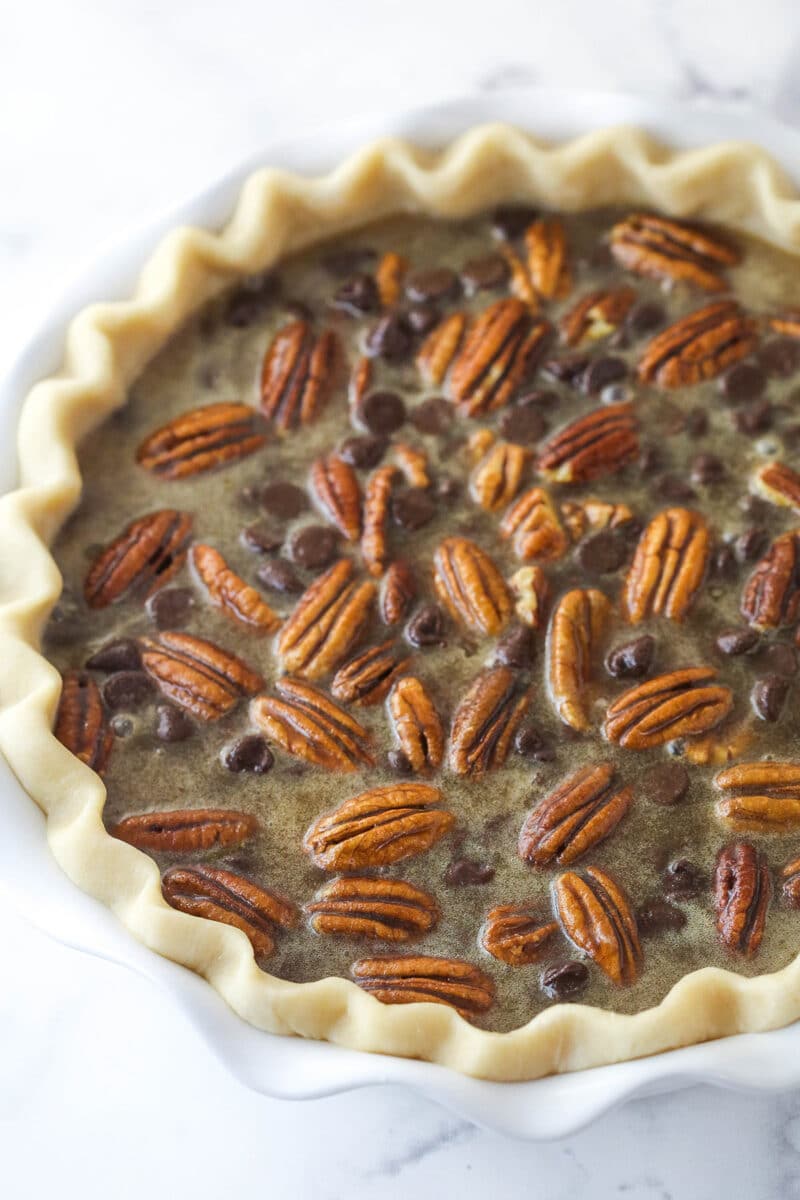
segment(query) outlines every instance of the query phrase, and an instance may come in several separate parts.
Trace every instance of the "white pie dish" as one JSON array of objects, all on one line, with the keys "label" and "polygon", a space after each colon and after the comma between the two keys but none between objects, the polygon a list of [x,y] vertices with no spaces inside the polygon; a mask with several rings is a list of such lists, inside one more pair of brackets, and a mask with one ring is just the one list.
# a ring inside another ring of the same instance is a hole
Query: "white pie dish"
[{"label": "white pie dish", "polygon": [[[60,897],[51,901],[50,884],[36,878],[26,858],[20,907],[39,914],[44,927],[97,953],[123,961],[167,982],[180,978],[177,991],[226,1058],[246,1072],[248,1083],[276,1094],[313,1094],[372,1081],[390,1080],[415,1083],[448,1100],[455,1108],[510,1131],[508,1112],[514,1114],[516,1131],[535,1136],[564,1132],[630,1091],[662,1087],[717,1067],[687,1065],[685,1056],[735,1044],[729,1041],[615,1067],[528,1084],[490,1085],[457,1079],[438,1068],[392,1059],[371,1059],[315,1044],[277,1041],[240,1024],[197,980],[134,945],[103,911],[95,923],[93,903],[78,895],[86,914],[72,913]],[[475,122],[498,117],[552,138],[563,138],[594,126],[626,122],[643,126],[665,141],[681,145],[712,142],[747,133],[789,168],[796,155],[796,136],[768,123],[753,121],[751,132],[737,115],[735,123],[708,113],[688,120],[687,110],[653,111],[651,106],[599,98],[516,94],[483,101],[466,101],[436,111],[361,125],[263,152],[257,159],[312,173],[332,165],[357,145],[386,130],[428,144],[443,141]],[[140,236],[128,240],[118,253],[105,256],[102,270],[91,272],[73,289],[12,377],[3,411],[12,429],[16,403],[28,384],[57,365],[63,317],[91,299],[123,297],[131,288],[135,269],[164,228],[180,223],[215,226],[228,214],[243,177],[257,164],[251,162]],[[537,1096],[549,1112],[527,1112],[516,1093],[519,1087],[540,1087]],[[53,886],[73,891],[52,864]],[[12,837],[5,843],[13,845],[17,871],[21,860],[19,839]],[[766,1046],[766,1040],[780,1035],[734,1040]],[[760,1086],[775,1086],[775,1076],[769,1074],[759,1077]],[[765,1049],[757,1051],[758,1067],[769,1057]],[[15,807],[31,805],[20,793]],[[9,863],[8,881],[15,878],[15,863]],[[691,139],[680,134],[691,125]]]}]

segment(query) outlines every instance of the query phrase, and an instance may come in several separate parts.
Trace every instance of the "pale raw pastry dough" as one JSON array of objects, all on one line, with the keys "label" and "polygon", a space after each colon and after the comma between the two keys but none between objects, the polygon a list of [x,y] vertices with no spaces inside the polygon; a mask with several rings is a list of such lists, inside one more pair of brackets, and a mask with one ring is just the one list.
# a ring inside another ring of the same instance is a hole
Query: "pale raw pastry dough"
[{"label": "pale raw pastry dough", "polygon": [[621,203],[648,205],[675,216],[704,216],[797,252],[800,247],[800,201],[794,188],[763,151],[737,142],[681,153],[668,150],[636,131],[622,128],[592,134],[556,147],[545,146],[513,128],[489,125],[468,132],[439,154],[388,139],[372,145],[323,178],[305,179],[275,170],[260,170],[246,182],[231,222],[219,234],[186,228],[169,234],[146,264],[132,300],[86,308],[70,324],[62,370],[36,386],[26,400],[19,424],[20,489],[0,501],[0,748],[23,785],[46,812],[48,837],[54,855],[74,882],[112,908],[129,930],[154,950],[203,974],[243,1019],[264,1030],[324,1039],[357,1049],[424,1058],[488,1080],[518,1080],[624,1060],[734,1033],[776,1028],[800,1017],[800,958],[778,973],[748,979],[719,969],[702,969],[684,978],[655,1009],[624,1016],[583,1005],[554,1005],[514,1032],[500,1034],[476,1029],[443,1005],[385,1006],[350,982],[337,977],[299,985],[274,978],[257,968],[249,941],[239,930],[174,911],[161,897],[158,867],[148,856],[108,836],[100,819],[106,793],[100,778],[71,755],[50,733],[60,687],[59,674],[38,652],[42,628],[60,592],[60,576],[46,547],[79,499],[81,483],[74,449],[82,437],[125,401],[128,388],[171,333],[204,301],[243,275],[261,272],[284,255],[332,234],[402,210],[455,218],[515,200],[572,210]]}]

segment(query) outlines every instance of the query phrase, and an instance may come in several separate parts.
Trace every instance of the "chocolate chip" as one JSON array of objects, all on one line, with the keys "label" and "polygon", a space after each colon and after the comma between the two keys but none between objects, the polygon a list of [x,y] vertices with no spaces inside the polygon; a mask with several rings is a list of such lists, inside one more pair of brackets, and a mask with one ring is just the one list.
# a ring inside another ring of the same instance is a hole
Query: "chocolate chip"
[{"label": "chocolate chip", "polygon": [[437,605],[429,604],[421,607],[407,624],[405,631],[406,638],[412,645],[419,648],[433,646],[441,646],[445,644],[445,622],[443,612]]},{"label": "chocolate chip", "polygon": [[414,271],[406,278],[405,291],[407,298],[414,303],[435,303],[454,299],[460,294],[461,288],[457,274],[448,267],[436,267]]},{"label": "chocolate chip", "polygon": [[531,666],[533,657],[533,638],[531,629],[524,625],[515,625],[505,632],[496,644],[494,655],[495,661],[503,665],[518,669],[527,669]]},{"label": "chocolate chip", "polygon": [[704,436],[708,433],[709,427],[709,420],[707,412],[701,408],[696,407],[689,410],[686,415],[684,428],[686,433],[693,438],[699,438]]},{"label": "chocolate chip", "polygon": [[688,772],[681,763],[663,763],[648,770],[643,780],[643,789],[648,799],[653,802],[662,806],[673,806],[684,799],[688,791],[690,780]]},{"label": "chocolate chip", "polygon": [[411,411],[409,418],[414,427],[423,434],[438,435],[445,433],[450,429],[453,423],[453,406],[444,397],[428,397]]},{"label": "chocolate chip", "polygon": [[705,879],[702,873],[696,866],[686,859],[677,859],[667,865],[662,874],[662,884],[664,892],[668,899],[681,901],[696,897],[703,889],[705,885]]},{"label": "chocolate chip", "polygon": [[520,407],[535,407],[546,410],[552,409],[558,407],[559,403],[559,396],[554,390],[532,389],[521,392],[515,399],[514,403]]},{"label": "chocolate chip", "polygon": [[323,266],[331,275],[341,278],[366,269],[377,257],[375,250],[367,247],[348,247],[343,249],[332,251],[325,255],[321,260]]},{"label": "chocolate chip", "polygon": [[752,561],[760,557],[769,542],[768,531],[760,527],[751,527],[740,534],[732,544],[733,553],[737,561],[741,563]]},{"label": "chocolate chip", "polygon": [[299,565],[308,569],[316,569],[328,566],[336,557],[338,550],[338,539],[336,533],[326,526],[308,525],[293,534],[289,543],[289,553],[293,561]]},{"label": "chocolate chip", "polygon": [[304,585],[290,565],[279,560],[273,559],[263,563],[256,572],[259,582],[268,589],[283,594],[300,594],[304,589]]},{"label": "chocolate chip", "polygon": [[396,393],[388,391],[378,391],[368,394],[360,403],[358,412],[361,421],[373,435],[390,435],[398,430],[406,420],[406,409],[403,399]]},{"label": "chocolate chip", "polygon": [[537,211],[529,206],[499,206],[492,215],[492,230],[499,237],[509,240],[513,240],[521,236],[538,215]]},{"label": "chocolate chip", "polygon": [[142,670],[123,670],[112,675],[107,679],[103,687],[103,699],[110,711],[135,711],[149,700],[155,688],[151,680]]},{"label": "chocolate chip", "polygon": [[655,651],[655,639],[650,635],[643,635],[635,639],[613,648],[608,654],[605,661],[606,670],[613,678],[640,678],[647,674],[652,664]]},{"label": "chocolate chip", "polygon": [[159,629],[180,629],[189,618],[194,604],[194,597],[190,588],[173,587],[160,589],[147,600],[146,607],[148,614],[155,623]]},{"label": "chocolate chip", "polygon": [[110,640],[86,660],[86,667],[90,669],[109,673],[123,671],[134,671],[141,667],[141,655],[137,644],[133,639],[121,638]]},{"label": "chocolate chip", "polygon": [[495,874],[495,869],[491,865],[464,858],[459,858],[450,862],[445,873],[445,884],[452,886],[469,886],[482,885],[491,881]]},{"label": "chocolate chip", "polygon": [[713,578],[724,580],[729,580],[736,577],[737,571],[737,561],[732,547],[724,543],[717,546],[713,551],[710,557],[710,573]]},{"label": "chocolate chip", "polygon": [[181,710],[170,705],[158,705],[156,712],[156,721],[155,734],[157,738],[168,743],[184,741],[194,733],[194,727],[189,717]]},{"label": "chocolate chip", "polygon": [[697,455],[691,460],[690,469],[690,476],[693,482],[699,484],[707,486],[717,482],[725,476],[725,468],[721,460],[716,455],[709,453],[702,453]]},{"label": "chocolate chip", "polygon": [[590,363],[588,356],[576,354],[546,361],[542,366],[542,373],[558,382],[573,383],[581,377]]},{"label": "chocolate chip", "polygon": [[246,328],[261,318],[266,309],[277,297],[280,291],[280,282],[277,276],[270,274],[248,280],[229,299],[225,312],[225,320],[228,325],[235,328]]},{"label": "chocolate chip", "polygon": [[544,970],[540,978],[540,987],[548,997],[559,1002],[567,1002],[574,999],[585,991],[589,983],[590,977],[588,968],[584,963],[577,961],[561,961],[552,964]]},{"label": "chocolate chip", "polygon": [[763,393],[766,383],[766,378],[763,371],[757,365],[750,363],[738,363],[729,369],[721,378],[719,382],[719,389],[727,401],[732,404],[738,404],[758,400]]},{"label": "chocolate chip", "polygon": [[535,406],[515,407],[506,408],[501,418],[499,425],[500,431],[505,438],[518,444],[525,444],[538,442],[545,432],[547,427],[541,412]]},{"label": "chocolate chip", "polygon": [[284,533],[267,522],[257,522],[246,527],[241,531],[240,538],[246,548],[256,553],[267,553],[279,549],[283,543]]},{"label": "chocolate chip", "polygon": [[258,734],[250,734],[244,736],[223,751],[222,756],[222,761],[227,770],[236,773],[248,772],[253,774],[260,775],[267,773],[274,764],[274,757],[265,739]]},{"label": "chocolate chip", "polygon": [[743,515],[750,521],[756,523],[767,523],[774,512],[773,506],[762,498],[748,493],[739,499],[738,506]]},{"label": "chocolate chip", "polygon": [[407,358],[412,349],[413,341],[412,332],[404,315],[393,313],[383,317],[371,328],[366,340],[366,351],[371,356],[380,357],[391,362],[400,362]]},{"label": "chocolate chip", "polygon": [[775,643],[765,648],[760,658],[760,665],[766,668],[769,672],[789,679],[796,674],[798,665],[796,652],[792,646],[786,643]]},{"label": "chocolate chip", "polygon": [[411,488],[392,498],[391,508],[392,518],[395,524],[408,531],[415,531],[423,527],[431,521],[436,513],[436,504],[434,498],[425,490],[418,488]]},{"label": "chocolate chip", "polygon": [[715,644],[718,651],[726,656],[736,656],[745,654],[754,649],[760,640],[757,631],[747,627],[724,630],[717,638]]},{"label": "chocolate chip", "polygon": [[520,757],[529,758],[542,762],[553,762],[556,756],[555,752],[551,746],[533,725],[523,725],[517,731],[514,738],[514,750]]},{"label": "chocolate chip", "polygon": [[482,290],[492,290],[502,287],[508,278],[509,270],[504,258],[498,254],[490,254],[471,259],[462,267],[461,278],[466,291],[471,295]]},{"label": "chocolate chip", "polygon": [[694,499],[696,494],[691,486],[684,480],[677,476],[670,474],[664,474],[656,480],[655,489],[658,495],[667,500],[674,501],[685,501]]},{"label": "chocolate chip", "polygon": [[650,333],[664,324],[666,320],[666,312],[662,306],[654,302],[643,301],[634,305],[628,312],[625,322],[625,328],[631,336],[637,338]]},{"label": "chocolate chip", "polygon": [[277,481],[266,485],[261,489],[260,502],[265,511],[277,518],[288,520],[295,518],[308,509],[309,505],[308,496],[304,489],[288,481]]},{"label": "chocolate chip", "polygon": [[356,274],[337,289],[332,301],[334,307],[356,317],[369,313],[378,311],[380,307],[380,299],[376,282],[372,275],[365,274]]},{"label": "chocolate chip", "polygon": [[438,323],[440,319],[439,309],[430,304],[413,304],[404,309],[405,319],[410,329],[415,335],[423,336],[432,330]]},{"label": "chocolate chip", "polygon": [[437,497],[446,503],[450,503],[457,499],[461,492],[461,485],[459,481],[449,476],[442,476],[438,481],[435,489]]},{"label": "chocolate chip", "polygon": [[587,538],[580,543],[576,552],[576,556],[582,568],[589,574],[608,574],[619,570],[626,561],[628,554],[628,547],[625,540],[617,530],[605,529]]},{"label": "chocolate chip", "polygon": [[734,416],[735,424],[739,432],[748,436],[753,436],[764,432],[770,429],[773,423],[773,406],[766,400],[760,400],[737,411]]},{"label": "chocolate chip", "polygon": [[582,375],[581,384],[583,390],[590,395],[596,395],[609,385],[627,377],[628,367],[623,359],[611,356],[603,356],[593,360]]},{"label": "chocolate chip", "polygon": [[683,911],[664,900],[657,898],[646,903],[637,910],[636,921],[639,934],[644,937],[657,935],[668,932],[678,932],[686,926],[687,918]]},{"label": "chocolate chip", "polygon": [[766,342],[760,349],[758,353],[758,361],[764,371],[768,374],[786,378],[800,370],[800,342],[786,337],[780,337]]},{"label": "chocolate chip", "polygon": [[346,439],[338,450],[339,456],[344,462],[358,469],[369,469],[378,465],[385,453],[389,443],[385,437],[366,435]]},{"label": "chocolate chip", "polygon": [[411,774],[413,770],[412,763],[404,751],[400,749],[395,749],[388,752],[387,757],[389,768],[397,774],[406,776]]},{"label": "chocolate chip", "polygon": [[756,680],[751,691],[751,704],[758,717],[767,722],[774,723],[779,719],[788,694],[790,684],[787,678],[771,673]]},{"label": "chocolate chip", "polygon": [[642,449],[637,463],[640,473],[644,476],[650,476],[661,466],[663,461],[661,453],[657,447],[650,445],[645,445]]}]

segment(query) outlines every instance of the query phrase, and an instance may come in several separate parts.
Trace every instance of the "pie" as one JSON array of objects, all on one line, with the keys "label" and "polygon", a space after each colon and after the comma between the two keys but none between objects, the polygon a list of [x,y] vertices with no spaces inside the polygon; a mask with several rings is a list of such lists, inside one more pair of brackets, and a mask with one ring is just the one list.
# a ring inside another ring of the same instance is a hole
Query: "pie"
[{"label": "pie", "polygon": [[488,1079],[519,1079],[634,1057],[731,1033],[780,1026],[800,1016],[800,761],[796,721],[800,633],[800,304],[792,246],[797,202],[764,155],[741,147],[676,154],[619,130],[549,149],[508,128],[476,129],[438,156],[388,141],[362,153],[324,181],[260,172],[247,185],[231,224],[219,235],[183,230],[158,248],[132,301],[86,310],[70,328],[64,369],[29,396],[19,429],[23,489],[5,499],[0,527],[5,675],[0,745],[20,779],[48,814],[51,845],[63,867],[153,948],[205,975],[243,1018],[264,1029],[433,1060]]}]

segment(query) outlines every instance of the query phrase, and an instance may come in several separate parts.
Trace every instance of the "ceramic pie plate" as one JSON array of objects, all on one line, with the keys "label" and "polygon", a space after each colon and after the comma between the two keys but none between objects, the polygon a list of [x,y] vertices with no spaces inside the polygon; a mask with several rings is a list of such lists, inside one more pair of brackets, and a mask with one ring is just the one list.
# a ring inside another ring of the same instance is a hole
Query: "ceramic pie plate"
[{"label": "ceramic pie plate", "polygon": [[[796,1082],[785,1065],[792,1060],[787,1042],[796,1036],[794,1027],[767,1034],[733,1038],[615,1065],[525,1083],[497,1084],[455,1076],[442,1067],[408,1060],[364,1055],[327,1045],[273,1037],[241,1022],[201,980],[135,944],[110,915],[70,886],[48,855],[40,816],[8,770],[3,794],[8,823],[1,853],[4,858],[3,884],[22,913],[62,940],[134,968],[161,982],[176,996],[226,1063],[251,1086],[273,1095],[311,1096],[375,1082],[404,1082],[421,1088],[466,1115],[502,1130],[534,1137],[552,1136],[574,1129],[614,1103],[633,1094],[667,1089],[695,1079],[752,1087],[781,1087]],[[130,239],[71,290],[12,371],[2,396],[2,417],[8,433],[0,483],[4,489],[14,486],[13,431],[20,402],[30,385],[58,367],[66,318],[93,299],[121,299],[131,293],[139,267],[165,231],[176,225],[215,227],[226,223],[244,179],[264,162],[309,176],[324,173],[376,136],[395,135],[435,149],[469,128],[490,121],[502,121],[556,142],[600,128],[623,124],[637,126],[674,149],[744,138],[767,149],[792,178],[800,141],[792,131],[763,119],[648,105],[637,101],[581,94],[527,93],[494,94],[490,99],[468,100],[395,118],[383,118],[268,149],[150,229]],[[770,188],[770,180],[755,178],[755,186]]]}]

